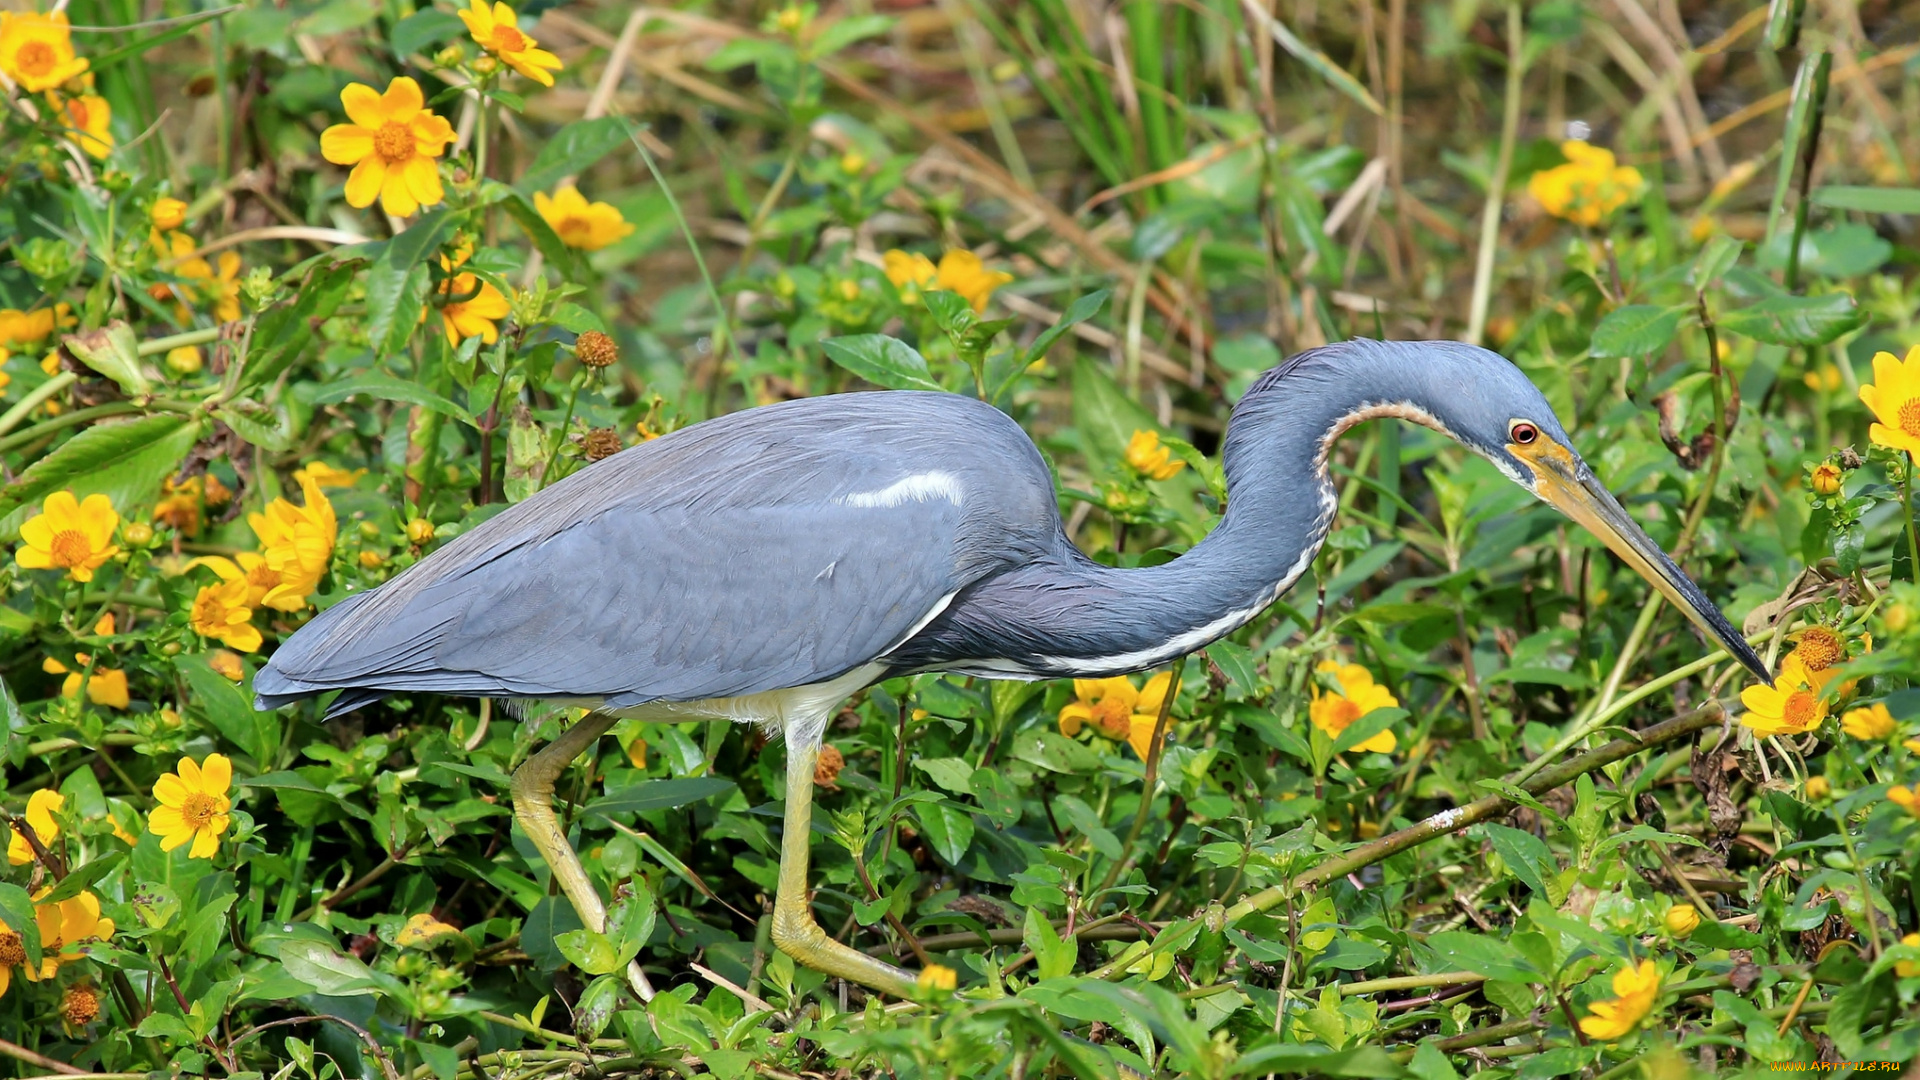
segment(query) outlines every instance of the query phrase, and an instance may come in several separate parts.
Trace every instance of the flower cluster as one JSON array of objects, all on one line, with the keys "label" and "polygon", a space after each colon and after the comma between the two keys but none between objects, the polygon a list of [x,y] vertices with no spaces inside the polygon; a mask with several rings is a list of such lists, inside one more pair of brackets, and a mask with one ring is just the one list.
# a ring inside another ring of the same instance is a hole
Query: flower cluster
[{"label": "flower cluster", "polygon": [[1586,226],[1597,226],[1618,209],[1638,198],[1645,185],[1640,171],[1629,166],[1618,166],[1611,150],[1592,146],[1582,140],[1568,140],[1560,147],[1568,162],[1534,173],[1528,184],[1529,193],[1549,214]]},{"label": "flower cluster", "polygon": [[929,289],[951,291],[965,299],[977,313],[983,313],[992,294],[1001,286],[1013,280],[1013,275],[1002,271],[988,270],[979,255],[964,249],[950,249],[943,254],[937,266],[925,255],[896,249],[887,251],[882,258],[886,275],[899,292],[902,302],[910,305],[918,303],[920,292]]},{"label": "flower cluster", "polygon": [[1124,675],[1102,679],[1073,679],[1075,698],[1060,710],[1056,719],[1062,735],[1075,738],[1085,728],[1110,739],[1127,742],[1143,761],[1149,756],[1153,731],[1171,686],[1172,672],[1160,672],[1150,677],[1143,687],[1137,687]]},{"label": "flower cluster", "polygon": [[258,552],[238,552],[234,557],[204,556],[190,561],[188,568],[203,567],[212,571],[218,582],[200,586],[190,609],[189,624],[196,633],[242,652],[255,652],[263,643],[263,636],[253,622],[255,608],[266,607],[285,612],[304,611],[331,561],[338,530],[333,506],[321,489],[320,472],[310,465],[301,481],[305,504],[299,506],[284,498],[275,499],[263,512],[250,514],[247,519],[261,545]]},{"label": "flower cluster", "polygon": [[1143,479],[1159,481],[1169,479],[1185,467],[1185,462],[1172,458],[1171,449],[1163,445],[1157,432],[1148,430],[1134,430],[1124,451],[1124,461],[1128,468]]},{"label": "flower cluster", "polygon": [[31,983],[52,979],[62,965],[85,958],[85,943],[108,940],[116,930],[113,920],[102,917],[98,896],[84,889],[72,896],[56,901],[45,899],[54,887],[49,885],[35,896],[34,914],[41,945],[41,963],[37,966],[29,964],[20,934],[0,927],[0,996],[10,989],[15,969]]}]

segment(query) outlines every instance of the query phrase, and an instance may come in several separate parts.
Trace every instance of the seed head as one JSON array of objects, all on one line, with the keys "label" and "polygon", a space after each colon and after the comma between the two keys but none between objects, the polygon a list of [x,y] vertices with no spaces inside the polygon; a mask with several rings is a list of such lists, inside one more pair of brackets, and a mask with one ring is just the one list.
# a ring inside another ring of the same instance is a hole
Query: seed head
[{"label": "seed head", "polygon": [[420,545],[429,542],[434,538],[435,530],[431,522],[423,518],[414,518],[407,523],[406,530],[407,536],[411,544]]},{"label": "seed head", "polygon": [[845,761],[843,754],[831,745],[822,745],[814,769],[814,781],[817,786],[834,787],[838,775],[844,767]]},{"label": "seed head", "polygon": [[583,437],[582,446],[585,456],[589,462],[597,462],[613,455],[624,449],[624,445],[616,429],[609,427],[591,429]]},{"label": "seed head", "polygon": [[68,987],[63,996],[60,1008],[63,1017],[68,1024],[74,1027],[81,1027],[97,1019],[100,1012],[100,1006],[98,992],[88,984],[78,983]]},{"label": "seed head", "polygon": [[597,331],[589,330],[579,335],[575,344],[575,355],[583,365],[595,369],[604,369],[616,363],[619,358],[619,348],[607,334]]}]

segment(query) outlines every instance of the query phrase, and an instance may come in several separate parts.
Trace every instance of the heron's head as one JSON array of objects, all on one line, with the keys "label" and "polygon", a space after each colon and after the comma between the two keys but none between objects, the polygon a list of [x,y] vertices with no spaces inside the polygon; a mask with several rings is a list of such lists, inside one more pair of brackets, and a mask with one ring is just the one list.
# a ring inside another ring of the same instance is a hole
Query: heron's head
[{"label": "heron's head", "polygon": [[1488,350],[1449,341],[1402,345],[1420,352],[1402,354],[1399,362],[1423,364],[1428,401],[1422,403],[1451,435],[1490,461],[1513,480],[1591,532],[1760,679],[1772,680],[1764,664],[1720,611],[1596,479],[1538,388],[1513,363]]}]

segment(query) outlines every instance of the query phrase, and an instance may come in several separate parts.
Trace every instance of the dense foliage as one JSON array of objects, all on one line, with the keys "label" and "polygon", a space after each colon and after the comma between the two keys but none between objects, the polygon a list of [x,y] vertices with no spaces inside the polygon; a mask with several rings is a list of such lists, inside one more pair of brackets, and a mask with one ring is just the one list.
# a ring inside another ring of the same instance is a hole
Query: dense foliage
[{"label": "dense foliage", "polygon": [[[0,12],[0,527],[13,552],[0,572],[7,863],[0,877],[0,1068],[10,1075],[371,1077],[1240,1075],[1669,1077],[1820,1062],[1909,1062],[1920,1052],[1920,601],[1911,472],[1920,441],[1918,14],[1911,5],[1187,0],[607,4],[65,0]],[[504,506],[659,433],[759,403],[875,386],[978,394],[1021,420],[1051,458],[1075,542],[1116,566],[1165,561],[1206,535],[1226,498],[1216,452],[1230,404],[1285,353],[1352,335],[1485,341],[1538,382],[1604,483],[1715,598],[1780,674],[1757,685],[1594,540],[1437,433],[1379,420],[1347,433],[1332,456],[1341,516],[1309,576],[1256,622],[1172,669],[1123,679],[1030,685],[922,675],[868,688],[837,716],[817,775],[816,912],[829,934],[923,972],[915,1001],[892,1003],[799,967],[768,944],[785,750],[748,727],[622,723],[560,785],[567,827],[615,914],[607,934],[587,932],[508,811],[508,774],[576,714],[406,694],[323,725],[317,705],[254,712],[252,673],[312,613],[389,579]],[[643,1004],[618,974],[637,955],[662,993]]]}]

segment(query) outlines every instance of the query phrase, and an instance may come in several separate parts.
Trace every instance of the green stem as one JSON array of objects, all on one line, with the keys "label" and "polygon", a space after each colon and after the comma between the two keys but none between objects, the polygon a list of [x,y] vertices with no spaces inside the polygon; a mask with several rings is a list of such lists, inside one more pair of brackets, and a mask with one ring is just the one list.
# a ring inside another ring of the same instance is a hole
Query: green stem
[{"label": "green stem", "polygon": [[1490,179],[1480,230],[1466,339],[1470,343],[1479,345],[1483,336],[1490,299],[1491,284],[1499,233],[1500,218],[1520,120],[1524,71],[1523,36],[1525,27],[1519,2],[1509,2],[1507,16],[1507,34],[1509,49],[1500,143],[1494,170]]},{"label": "green stem", "polygon": [[146,356],[163,354],[177,347],[208,344],[218,340],[221,334],[221,329],[216,327],[190,331],[140,342],[136,349],[137,355]]},{"label": "green stem", "polygon": [[726,308],[714,282],[697,240],[692,232],[690,224],[672,189],[661,172],[653,156],[629,129],[628,136],[668,203],[701,276],[716,316],[714,350],[716,362],[723,358],[724,351],[732,346],[733,337]]},{"label": "green stem", "polygon": [[139,407],[130,402],[121,401],[67,412],[0,439],[0,453],[31,443],[45,435],[72,426],[86,423],[92,420],[141,411]]},{"label": "green stem", "polygon": [[37,407],[78,381],[78,376],[71,372],[62,372],[36,387],[0,416],[0,435],[10,431]]},{"label": "green stem", "polygon": [[1912,451],[1907,451],[1907,468],[1901,482],[1902,503],[1905,516],[1905,529],[1909,547],[1910,561],[1910,572],[1916,584],[1920,584],[1920,538],[1917,534],[1912,494],[1912,478],[1917,459]]}]

